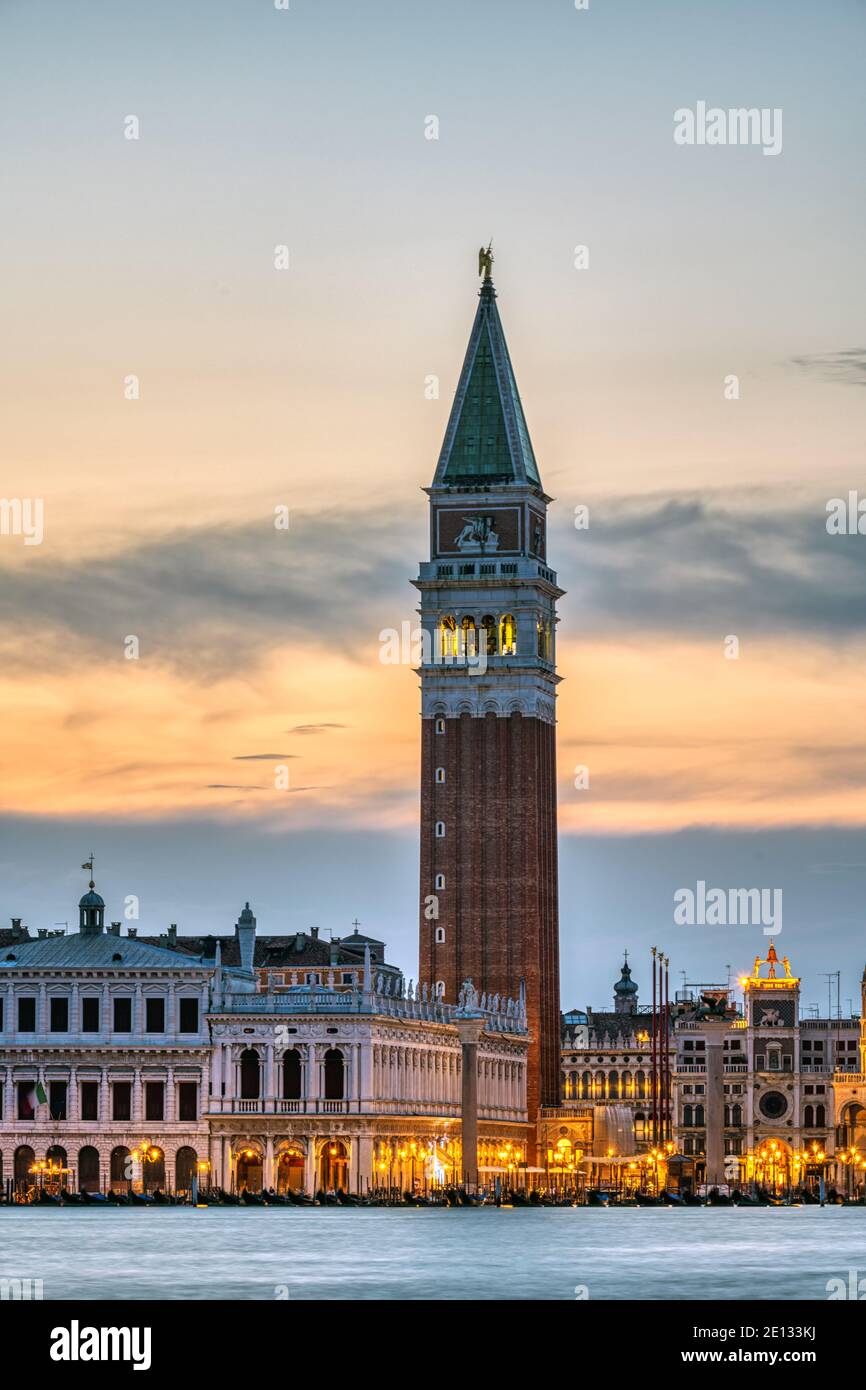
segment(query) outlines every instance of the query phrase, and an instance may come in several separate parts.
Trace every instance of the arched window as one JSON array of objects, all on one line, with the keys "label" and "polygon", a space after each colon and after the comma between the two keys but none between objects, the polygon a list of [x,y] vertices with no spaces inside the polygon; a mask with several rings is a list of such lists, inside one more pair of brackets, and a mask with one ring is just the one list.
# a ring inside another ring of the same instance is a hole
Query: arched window
[{"label": "arched window", "polygon": [[501,655],[515,655],[517,650],[516,637],[516,624],[513,615],[506,614],[501,617],[499,625],[499,651]]},{"label": "arched window", "polygon": [[110,1158],[110,1186],[113,1191],[127,1191],[130,1186],[133,1174],[133,1168],[130,1150],[124,1146],[118,1146],[113,1149]]},{"label": "arched window", "polygon": [[690,1127],[694,1124],[694,1120],[693,1116],[694,1112],[694,1108],[690,1103],[683,1106],[683,1123],[684,1127]]},{"label": "arched window", "polygon": [[466,615],[462,618],[461,625],[461,651],[464,656],[474,657],[476,654],[477,643],[476,638],[476,626],[474,617]]},{"label": "arched window", "polygon": [[15,1149],[13,1174],[16,1187],[33,1183],[33,1178],[30,1171],[35,1161],[35,1152],[29,1145],[22,1145]]},{"label": "arched window", "polygon": [[445,980],[437,980],[435,983],[435,989],[436,997],[443,1000],[445,996]]},{"label": "arched window", "polygon": [[646,1077],[644,1071],[640,1070],[636,1074],[636,1094],[639,1099],[646,1099]]},{"label": "arched window", "polygon": [[435,780],[437,784],[444,784],[446,779],[446,772],[444,767],[437,767],[435,771]]},{"label": "arched window", "polygon": [[334,1048],[329,1048],[325,1054],[324,1063],[324,1099],[329,1100],[340,1100],[344,1099],[345,1069],[344,1060],[342,1052]]},{"label": "arched window", "polygon": [[453,615],[443,615],[440,621],[439,638],[441,656],[446,659],[452,658],[457,655],[457,624]]},{"label": "arched window", "polygon": [[704,1106],[700,1104],[695,1106],[694,1116],[695,1114],[694,1123],[696,1127],[703,1127],[705,1124],[705,1113]]},{"label": "arched window", "polygon": [[445,880],[445,875],[441,873],[435,874],[434,886],[436,890],[444,890],[446,885]]},{"label": "arched window", "polygon": [[77,1163],[78,1167],[78,1187],[80,1191],[98,1191],[100,1187],[100,1158],[98,1150],[92,1146],[85,1146],[79,1150]]},{"label": "arched window", "polygon": [[544,658],[548,661],[552,661],[552,625],[550,620],[546,619],[544,623]]},{"label": "arched window", "polygon": [[444,717],[437,717],[435,720],[435,731],[436,735],[444,735],[446,732],[446,725]]},{"label": "arched window", "polygon": [[435,834],[436,838],[445,838],[445,822],[440,821],[435,824]]},{"label": "arched window", "polygon": [[822,1104],[817,1104],[815,1112],[815,1121],[816,1127],[823,1128],[826,1124],[826,1117],[825,1106]]},{"label": "arched window", "polygon": [[608,1075],[608,1085],[607,1094],[609,1099],[619,1099],[619,1076],[617,1071],[611,1071]]},{"label": "arched window", "polygon": [[196,1171],[197,1159],[196,1150],[189,1146],[183,1146],[177,1150],[175,1161],[175,1190],[179,1193],[191,1193],[193,1177]]},{"label": "arched window", "polygon": [[242,1099],[258,1099],[260,1095],[260,1070],[259,1057],[255,1050],[247,1048],[241,1053],[240,1064],[240,1095]]},{"label": "arched window", "polygon": [[807,1128],[814,1128],[814,1108],[812,1104],[805,1105],[804,1116],[804,1126]]},{"label": "arched window", "polygon": [[582,1073],[581,1086],[581,1099],[591,1099],[591,1072],[586,1070]]},{"label": "arched window", "polygon": [[443,944],[445,941],[445,927],[437,926],[434,932],[434,939],[437,944]]},{"label": "arched window", "polygon": [[544,660],[545,657],[545,632],[543,620],[539,617],[537,620],[537,655]]},{"label": "arched window", "polygon": [[154,1146],[149,1149],[142,1163],[142,1174],[145,1191],[152,1191],[157,1190],[164,1191],[166,1187],[166,1180],[165,1157],[164,1152],[161,1148]]},{"label": "arched window", "polygon": [[737,1127],[742,1126],[743,1121],[742,1114],[742,1107],[739,1103],[735,1103],[731,1108],[731,1125]]},{"label": "arched window", "polygon": [[497,652],[497,624],[493,615],[487,614],[481,620],[481,639],[479,650],[487,656],[495,656]]},{"label": "arched window", "polygon": [[288,1049],[283,1058],[283,1098],[289,1100],[300,1100],[302,1095],[302,1072],[300,1052],[296,1049]]}]

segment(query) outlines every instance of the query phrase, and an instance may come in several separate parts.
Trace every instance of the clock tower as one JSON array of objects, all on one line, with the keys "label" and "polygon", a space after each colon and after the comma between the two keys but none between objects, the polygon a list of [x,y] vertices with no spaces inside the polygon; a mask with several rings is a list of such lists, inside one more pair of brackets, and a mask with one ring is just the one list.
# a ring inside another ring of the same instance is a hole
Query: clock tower
[{"label": "clock tower", "polygon": [[530,1121],[537,1122],[539,1107],[559,1104],[560,1048],[555,719],[557,677],[555,663],[556,602],[562,593],[547,557],[547,504],[499,314],[489,251],[479,257],[484,275],[470,338],[429,497],[430,551],[417,579],[424,644],[420,670],[422,711],[420,898],[420,974],[449,1002],[456,1002],[464,978],[488,996],[513,996],[524,987],[529,1034],[528,1099]]}]

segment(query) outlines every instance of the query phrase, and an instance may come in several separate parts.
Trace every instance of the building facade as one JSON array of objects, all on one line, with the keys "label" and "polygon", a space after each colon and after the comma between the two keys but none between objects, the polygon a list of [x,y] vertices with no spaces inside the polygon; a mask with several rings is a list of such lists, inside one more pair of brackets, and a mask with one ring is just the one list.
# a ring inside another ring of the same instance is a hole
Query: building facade
[{"label": "building facade", "polygon": [[488,255],[478,305],[429,499],[431,552],[416,581],[425,646],[420,670],[422,714],[419,974],[451,1003],[467,977],[490,996],[514,994],[524,983],[530,1042],[528,1105],[531,1116],[559,1101],[559,1006],[555,714],[556,686],[555,647],[556,603],[562,592],[547,561],[546,512],[549,497],[544,493],[498,311]]},{"label": "building facade", "polygon": [[[675,1021],[674,1138],[678,1151],[698,1159],[712,1181],[752,1181],[781,1190],[819,1172],[841,1184],[849,1180],[843,1153],[859,1141],[861,1158],[865,1159],[866,1085],[863,1080],[863,1018],[804,1018],[800,1016],[800,984],[786,956],[780,962],[772,942],[766,958],[756,957],[752,972],[739,980],[744,996],[743,1009],[723,1023],[686,1013]],[[719,1134],[719,1159],[712,1164],[712,1129]]]},{"label": "building facade", "polygon": [[121,936],[118,922],[104,929],[104,902],[92,887],[80,902],[78,934],[42,932],[32,940],[16,920],[0,946],[0,1156],[3,1180],[26,1185],[36,1170],[50,1168],[71,1189],[101,1190],[111,1183],[188,1190],[197,1165],[207,1160],[209,1139],[205,1103],[210,1087],[210,1037],[208,1021],[210,967],[203,960]]},{"label": "building facade", "polygon": [[[528,1125],[526,1108],[527,1032],[524,1000],[479,996],[467,983],[456,1003],[448,1004],[426,988],[407,987],[400,972],[385,964],[383,943],[364,940],[359,974],[353,965],[358,942],[319,969],[303,971],[321,978],[271,988],[270,966],[261,966],[254,915],[247,903],[231,937],[185,938],[170,933],[158,943],[104,924],[104,902],[91,885],[79,904],[79,932],[30,935],[17,919],[0,940],[0,1179],[20,1193],[47,1183],[58,1189],[190,1191],[196,1172],[201,1186],[355,1191],[457,1182],[516,1172],[526,1161]],[[468,1060],[476,1079],[472,1157],[463,1157],[464,1075]],[[467,1019],[477,1031],[469,1052],[461,1034]],[[351,979],[335,978],[344,960],[351,966]],[[293,937],[282,948],[297,957]]]}]

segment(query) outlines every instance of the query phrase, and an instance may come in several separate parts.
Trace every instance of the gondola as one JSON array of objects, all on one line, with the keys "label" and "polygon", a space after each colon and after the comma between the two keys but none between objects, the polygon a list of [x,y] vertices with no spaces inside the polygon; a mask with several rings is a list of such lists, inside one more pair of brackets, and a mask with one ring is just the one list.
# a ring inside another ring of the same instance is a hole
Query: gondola
[{"label": "gondola", "polygon": [[607,1207],[609,1204],[609,1197],[607,1193],[594,1189],[588,1189],[586,1194],[587,1200],[587,1205],[591,1207]]}]

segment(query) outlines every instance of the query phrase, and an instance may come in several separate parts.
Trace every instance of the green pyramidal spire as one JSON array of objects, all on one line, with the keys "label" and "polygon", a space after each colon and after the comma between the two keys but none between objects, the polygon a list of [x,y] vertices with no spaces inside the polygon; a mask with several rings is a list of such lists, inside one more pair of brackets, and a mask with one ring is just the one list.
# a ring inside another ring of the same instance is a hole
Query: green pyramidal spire
[{"label": "green pyramidal spire", "polygon": [[433,486],[486,484],[515,482],[541,488],[541,482],[496,302],[496,295],[488,264],[471,333],[434,480]]}]

